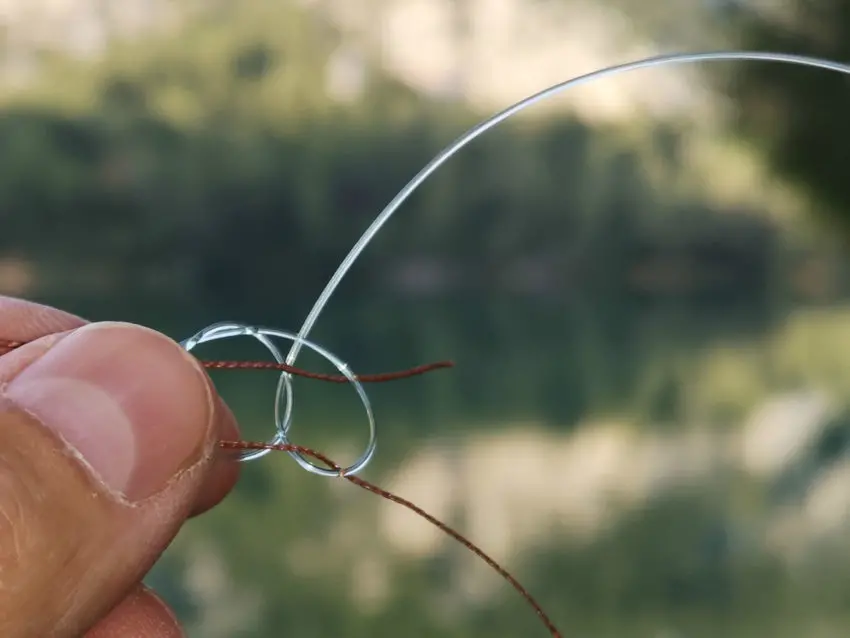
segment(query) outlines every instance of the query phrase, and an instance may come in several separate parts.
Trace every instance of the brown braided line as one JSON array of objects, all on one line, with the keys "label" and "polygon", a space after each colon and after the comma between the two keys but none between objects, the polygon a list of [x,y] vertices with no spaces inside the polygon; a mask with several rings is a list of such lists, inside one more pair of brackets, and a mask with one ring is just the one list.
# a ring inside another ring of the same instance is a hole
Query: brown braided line
[{"label": "brown braided line", "polygon": [[[334,383],[349,383],[350,379],[342,375],[325,374],[308,371],[287,364],[268,361],[211,361],[201,360],[202,365],[208,370],[274,370],[306,378]],[[421,375],[436,370],[454,367],[453,361],[440,361],[434,363],[422,365],[400,371],[374,374],[358,375],[354,377],[358,382],[373,383],[379,383],[403,379]],[[0,350],[11,351],[24,345],[28,342],[4,339],[0,338]]]},{"label": "brown braided line", "polygon": [[[411,502],[356,476],[343,474],[343,468],[321,453],[307,447],[291,444],[275,444],[247,441],[219,441],[219,448],[230,450],[266,450],[302,453],[324,463],[331,469],[339,472],[341,477],[361,488],[408,509],[429,522],[464,546],[485,562],[509,583],[529,604],[546,627],[552,638],[562,638],[562,635],[548,616],[534,598],[509,572],[471,541],[448,525],[429,514]],[[201,361],[205,368],[223,370],[244,369],[275,370],[314,379],[337,383],[345,383],[349,381],[346,377],[339,375],[329,375],[310,372],[284,364],[260,361]],[[410,377],[438,369],[452,367],[453,362],[445,361],[416,367],[405,371],[370,375],[363,375],[355,377],[362,382],[383,382]],[[0,338],[0,350],[11,351],[24,345],[28,342],[4,339]]]},{"label": "brown braided line", "polygon": [[356,476],[343,473],[343,468],[324,455],[307,447],[291,444],[275,444],[247,441],[222,441],[218,444],[225,449],[245,451],[250,450],[268,450],[288,452],[299,452],[324,463],[331,469],[339,472],[341,477],[363,489],[404,507],[426,520],[457,541],[485,562],[509,583],[526,601],[534,610],[549,632],[552,638],[562,638],[562,635],[546,613],[535,599],[509,572],[466,537],[413,503],[405,499]]}]

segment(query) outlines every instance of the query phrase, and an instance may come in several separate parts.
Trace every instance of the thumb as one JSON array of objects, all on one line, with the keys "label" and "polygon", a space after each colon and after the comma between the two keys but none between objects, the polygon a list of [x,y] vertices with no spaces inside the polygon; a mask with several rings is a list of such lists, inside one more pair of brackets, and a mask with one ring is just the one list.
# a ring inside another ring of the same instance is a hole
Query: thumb
[{"label": "thumb", "polygon": [[0,358],[0,636],[15,638],[43,636],[76,638],[87,631],[135,588],[189,513],[209,467],[214,448],[216,412],[211,383],[195,359],[162,334],[129,324],[101,323],[42,338]]}]

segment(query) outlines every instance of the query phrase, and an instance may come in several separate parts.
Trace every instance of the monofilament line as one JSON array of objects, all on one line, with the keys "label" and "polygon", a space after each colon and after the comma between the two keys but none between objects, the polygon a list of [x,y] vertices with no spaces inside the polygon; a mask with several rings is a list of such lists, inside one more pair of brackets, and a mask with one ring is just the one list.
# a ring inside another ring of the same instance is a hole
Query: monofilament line
[{"label": "monofilament line", "polygon": [[[286,364],[293,365],[306,339],[338,286],[358,258],[384,225],[412,193],[420,186],[443,164],[455,154],[476,138],[527,108],[583,84],[631,71],[677,64],[723,61],[758,61],[780,63],[824,69],[848,75],[850,71],[850,66],[838,62],[812,57],[782,53],[747,51],[730,51],[664,55],[613,66],[599,70],[556,84],[520,101],[477,125],[459,137],[436,156],[415,176],[410,180],[379,214],[356,243],[330,279],[306,318],[286,357]],[[293,457],[306,469],[310,470],[312,465],[294,452]]]}]

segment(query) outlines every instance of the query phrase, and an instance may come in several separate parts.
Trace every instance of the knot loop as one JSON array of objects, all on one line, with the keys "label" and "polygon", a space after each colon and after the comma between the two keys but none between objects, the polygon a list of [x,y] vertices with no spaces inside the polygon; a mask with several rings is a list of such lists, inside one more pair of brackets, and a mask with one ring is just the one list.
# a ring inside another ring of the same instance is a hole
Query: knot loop
[{"label": "knot loop", "polygon": [[[203,343],[224,339],[246,336],[255,338],[268,349],[278,364],[284,364],[284,358],[272,339],[282,339],[290,341],[297,347],[305,346],[329,361],[354,388],[366,412],[369,425],[369,440],[365,450],[358,460],[348,467],[335,469],[328,469],[315,464],[298,450],[287,451],[306,471],[326,477],[343,477],[356,474],[368,465],[376,451],[377,435],[376,424],[370,402],[363,386],[346,363],[324,348],[308,340],[286,331],[232,322],[212,324],[180,343],[188,353]],[[275,397],[274,421],[275,425],[275,434],[267,443],[269,447],[264,449],[240,450],[238,459],[243,462],[259,459],[269,453],[272,447],[291,444],[288,436],[292,423],[293,399],[292,376],[289,372],[281,372]]]}]

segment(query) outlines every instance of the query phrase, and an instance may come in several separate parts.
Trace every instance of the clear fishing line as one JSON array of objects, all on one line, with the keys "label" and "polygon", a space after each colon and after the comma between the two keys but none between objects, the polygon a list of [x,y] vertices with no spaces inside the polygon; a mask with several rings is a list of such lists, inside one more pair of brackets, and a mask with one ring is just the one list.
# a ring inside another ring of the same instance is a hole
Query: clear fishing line
[{"label": "clear fishing line", "polygon": [[[384,225],[417,188],[423,184],[440,166],[474,139],[527,108],[574,87],[596,80],[635,70],[678,64],[719,61],[756,61],[771,62],[822,69],[850,76],[850,66],[822,58],[780,53],[747,51],[711,52],[657,56],[609,67],[582,75],[552,86],[520,101],[470,129],[441,151],[416,175],[409,181],[379,214],[358,240],[325,286],[305,320],[297,336],[284,331],[232,323],[211,325],[182,343],[188,351],[204,342],[239,336],[253,336],[268,348],[278,363],[293,364],[304,345],[329,360],[352,383],[366,410],[369,421],[369,441],[365,451],[353,465],[345,469],[345,474],[354,474],[362,470],[372,459],[376,450],[376,425],[365,390],[344,362],[323,348],[309,341],[307,337],[342,280],[365,249]],[[292,424],[293,398],[291,375],[285,372],[280,377],[275,398],[275,436],[267,442],[273,445],[290,443],[288,436]],[[299,452],[288,452],[307,471],[324,476],[339,476],[339,472],[317,466]],[[270,338],[282,338],[293,342],[285,360]],[[242,452],[238,458],[242,461],[255,460],[268,454],[271,450],[251,450]]]},{"label": "clear fishing line", "polygon": [[[286,331],[231,322],[221,322],[207,327],[182,342],[181,345],[188,353],[201,344],[224,339],[246,336],[254,338],[267,348],[277,363],[284,363],[283,356],[275,344],[273,339],[284,339],[314,351],[335,366],[354,388],[365,410],[368,419],[369,437],[365,452],[349,467],[333,470],[311,465],[313,472],[325,476],[337,477],[345,475],[355,475],[370,462],[376,450],[377,435],[375,419],[368,396],[363,386],[345,362],[335,355],[317,344]],[[290,374],[284,372],[279,379],[275,400],[274,414],[277,432],[274,438],[267,442],[271,445],[286,444],[287,425],[291,422],[293,392]],[[239,460],[244,461],[254,460],[263,456],[271,451],[269,448],[260,450],[245,450],[240,452]]]},{"label": "clear fishing line", "polygon": [[[439,153],[415,176],[411,179],[378,215],[356,243],[330,279],[306,318],[285,359],[286,364],[293,365],[303,345],[309,345],[306,339],[340,283],[358,258],[384,225],[415,190],[451,157],[476,138],[527,108],[583,84],[635,70],[678,64],[720,61],[758,61],[780,63],[822,69],[850,75],[850,66],[835,61],[799,55],[749,51],[711,52],[657,56],[605,68],[554,85],[520,101],[470,129]],[[291,421],[292,394],[289,376],[284,373],[278,386],[276,405],[286,402],[287,407],[276,421],[277,433],[275,442],[287,442]],[[306,470],[317,474],[334,476],[338,475],[314,464],[298,452],[288,452]],[[247,453],[241,460],[250,460],[264,456],[267,451]],[[368,458],[359,468],[364,468]],[[374,453],[374,446],[369,449]]]}]

